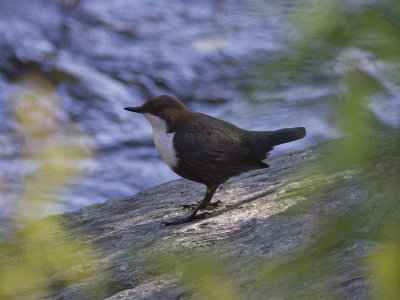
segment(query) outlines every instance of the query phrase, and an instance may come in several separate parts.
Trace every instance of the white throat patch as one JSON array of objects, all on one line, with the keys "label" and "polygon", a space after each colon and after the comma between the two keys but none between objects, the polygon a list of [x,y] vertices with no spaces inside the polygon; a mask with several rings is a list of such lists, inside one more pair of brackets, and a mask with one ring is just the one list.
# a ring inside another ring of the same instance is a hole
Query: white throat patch
[{"label": "white throat patch", "polygon": [[173,140],[175,133],[167,133],[167,126],[166,122],[162,119],[158,117],[148,113],[142,113],[150,123],[152,127],[153,131],[153,136],[156,147],[159,153],[162,158],[171,169],[175,167],[178,162],[178,158],[175,149],[173,145]]}]

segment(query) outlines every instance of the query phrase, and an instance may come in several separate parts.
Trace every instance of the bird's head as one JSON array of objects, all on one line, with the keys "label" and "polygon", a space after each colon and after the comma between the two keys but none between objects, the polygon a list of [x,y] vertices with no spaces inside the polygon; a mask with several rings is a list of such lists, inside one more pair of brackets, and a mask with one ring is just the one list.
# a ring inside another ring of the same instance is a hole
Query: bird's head
[{"label": "bird's head", "polygon": [[170,96],[164,95],[149,98],[142,106],[136,107],[126,107],[123,109],[133,112],[139,113],[144,115],[148,119],[154,129],[161,126],[167,126],[167,128],[172,128],[176,123],[180,119],[185,117],[189,112],[186,106],[181,102],[174,98]]}]

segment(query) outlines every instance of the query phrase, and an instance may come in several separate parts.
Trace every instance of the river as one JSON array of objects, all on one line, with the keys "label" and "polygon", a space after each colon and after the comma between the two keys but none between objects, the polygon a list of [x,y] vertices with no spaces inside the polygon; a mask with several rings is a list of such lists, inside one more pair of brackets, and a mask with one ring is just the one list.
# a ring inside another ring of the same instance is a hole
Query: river
[{"label": "river", "polygon": [[[229,121],[243,128],[253,130],[271,130],[286,127],[303,126],[307,127],[307,138],[275,148],[274,154],[301,149],[319,142],[340,136],[340,131],[335,123],[337,108],[337,86],[324,65],[315,68],[318,78],[290,81],[288,71],[277,72],[275,82],[269,82],[262,77],[253,75],[260,67],[267,68],[271,60],[282,51],[286,44],[291,25],[289,21],[294,3],[289,5],[284,1],[230,1],[216,0],[194,1],[71,0],[67,1],[17,0],[0,3],[0,130],[0,216],[5,217],[12,212],[23,193],[23,179],[33,172],[21,156],[21,144],[13,102],[16,86],[16,79],[26,72],[35,72],[52,84],[57,95],[57,106],[51,108],[64,127],[73,126],[88,134],[90,141],[84,145],[93,149],[92,158],[82,161],[79,176],[70,179],[69,184],[56,193],[57,204],[43,210],[48,213],[75,209],[112,198],[132,195],[142,190],[179,177],[170,170],[160,158],[153,144],[151,127],[144,118],[122,110],[126,106],[138,106],[151,96],[166,94],[174,96],[184,102],[190,109]],[[399,88],[395,85],[387,85],[387,95],[367,104],[366,109],[382,127],[399,128],[399,100],[390,98]],[[378,68],[380,63],[363,52],[350,48],[346,56],[356,54],[367,67]],[[338,72],[338,62],[332,61],[329,65]]]}]

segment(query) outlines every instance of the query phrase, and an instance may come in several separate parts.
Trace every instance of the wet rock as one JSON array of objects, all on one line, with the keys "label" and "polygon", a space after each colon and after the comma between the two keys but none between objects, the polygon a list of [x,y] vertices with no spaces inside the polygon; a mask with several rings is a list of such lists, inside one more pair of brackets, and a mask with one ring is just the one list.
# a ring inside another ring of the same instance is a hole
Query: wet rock
[{"label": "wet rock", "polygon": [[[366,299],[372,296],[370,266],[361,260],[380,247],[383,226],[398,216],[398,212],[389,208],[396,204],[396,197],[390,197],[390,190],[374,191],[375,184],[391,184],[389,180],[381,181],[388,169],[399,172],[399,152],[390,144],[391,134],[382,134],[373,138],[371,144],[380,145],[379,155],[372,154],[361,162],[344,166],[332,162],[332,149],[339,149],[340,141],[318,145],[306,150],[280,156],[269,160],[270,169],[249,172],[230,180],[217,191],[214,199],[222,201],[224,205],[209,212],[205,219],[177,226],[164,227],[161,222],[182,216],[185,212],[178,207],[201,198],[205,189],[202,185],[184,180],[176,180],[141,192],[134,196],[109,200],[102,204],[87,207],[78,211],[58,216],[70,231],[84,236],[102,258],[93,268],[98,272],[95,278],[88,278],[87,282],[96,282],[107,289],[93,290],[90,299],[197,299],[199,293],[192,291],[191,285],[181,281],[180,273],[161,274],[151,259],[160,255],[166,259],[171,254],[189,253],[194,257],[205,253],[208,257],[221,259],[227,263],[222,266],[237,289],[238,299],[307,299],[331,296],[343,299]],[[57,295],[62,298],[86,298],[78,292],[79,286],[71,286],[58,291]],[[332,223],[347,224],[336,231]]]}]

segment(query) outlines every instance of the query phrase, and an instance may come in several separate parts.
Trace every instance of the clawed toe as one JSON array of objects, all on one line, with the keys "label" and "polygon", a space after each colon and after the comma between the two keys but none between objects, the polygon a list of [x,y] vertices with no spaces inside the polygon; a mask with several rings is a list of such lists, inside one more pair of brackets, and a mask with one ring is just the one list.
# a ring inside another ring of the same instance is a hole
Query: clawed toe
[{"label": "clawed toe", "polygon": [[[219,201],[211,202],[207,203],[201,206],[200,205],[200,209],[203,209],[207,207],[211,207],[216,208],[214,207],[219,207],[222,202],[218,200]],[[180,206],[181,207],[184,209],[196,209],[199,204],[200,203],[193,203],[189,204],[185,204]]]},{"label": "clawed toe", "polygon": [[179,219],[175,219],[174,221],[168,222],[163,222],[160,224],[164,224],[166,228],[167,227],[173,225],[177,225],[187,223],[193,221],[191,220],[200,219],[204,219],[208,213],[206,212],[196,215],[193,216],[191,215],[185,218]]},{"label": "clawed toe", "polygon": [[193,203],[189,204],[185,204],[180,206],[181,207],[184,209],[194,209],[200,204],[198,203]]},{"label": "clawed toe", "polygon": [[205,206],[218,207],[220,206],[221,203],[222,205],[222,201],[218,200],[218,201],[207,203],[207,205]]},{"label": "clawed toe", "polygon": [[211,207],[216,208],[214,207],[219,207],[222,202],[218,200],[219,201],[211,202],[207,203],[202,206],[199,207],[202,209],[203,209],[207,207]]}]

